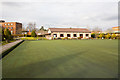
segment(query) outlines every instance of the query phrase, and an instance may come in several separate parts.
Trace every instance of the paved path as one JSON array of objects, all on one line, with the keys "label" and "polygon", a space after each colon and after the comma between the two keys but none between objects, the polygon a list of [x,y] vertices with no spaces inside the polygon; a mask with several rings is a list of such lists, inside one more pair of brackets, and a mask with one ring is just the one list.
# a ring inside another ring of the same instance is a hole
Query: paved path
[{"label": "paved path", "polygon": [[17,40],[17,41],[6,44],[7,45],[0,46],[0,54],[3,54],[1,53],[7,50],[18,43],[22,41],[23,40]]}]

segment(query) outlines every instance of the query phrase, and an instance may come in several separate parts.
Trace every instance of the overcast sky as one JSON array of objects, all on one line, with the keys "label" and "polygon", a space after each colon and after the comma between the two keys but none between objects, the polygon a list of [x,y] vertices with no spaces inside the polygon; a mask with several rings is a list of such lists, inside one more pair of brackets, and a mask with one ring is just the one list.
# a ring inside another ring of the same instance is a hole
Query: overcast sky
[{"label": "overcast sky", "polygon": [[78,27],[88,27],[90,28],[99,27],[105,30],[105,29],[110,28],[116,26],[118,26],[118,0],[101,0],[103,1],[95,0],[74,0],[22,0],[18,2],[15,2],[15,0],[9,0],[9,3],[7,0],[3,0],[0,5],[0,8],[2,12],[2,17],[0,17],[0,19],[2,19],[6,21],[7,22],[22,22],[25,28],[29,22],[35,22],[37,27],[40,28],[42,25],[47,28],[52,27],[73,27],[71,28]]}]

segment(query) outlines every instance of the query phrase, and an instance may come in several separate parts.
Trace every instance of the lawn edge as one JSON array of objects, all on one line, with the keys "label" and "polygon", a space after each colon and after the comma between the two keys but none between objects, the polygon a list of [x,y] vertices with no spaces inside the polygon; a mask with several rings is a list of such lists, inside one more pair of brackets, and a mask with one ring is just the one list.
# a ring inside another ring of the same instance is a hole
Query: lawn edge
[{"label": "lawn edge", "polygon": [[6,50],[0,54],[0,59],[4,58],[7,54],[13,50],[22,43],[25,41],[23,40],[21,41],[10,48]]}]

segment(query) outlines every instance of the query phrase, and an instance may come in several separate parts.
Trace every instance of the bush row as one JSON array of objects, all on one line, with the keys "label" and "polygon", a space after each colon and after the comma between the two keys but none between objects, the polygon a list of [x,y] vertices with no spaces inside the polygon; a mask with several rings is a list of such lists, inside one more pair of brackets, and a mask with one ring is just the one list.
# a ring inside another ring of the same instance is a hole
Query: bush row
[{"label": "bush row", "polygon": [[40,37],[23,37],[25,38],[21,38],[21,40],[48,40],[46,38]]},{"label": "bush row", "polygon": [[91,38],[103,39],[101,38],[106,39],[120,39],[120,35],[118,34],[117,36],[115,33],[111,34],[108,33],[108,34],[101,33],[99,34],[92,33],[91,36]]}]

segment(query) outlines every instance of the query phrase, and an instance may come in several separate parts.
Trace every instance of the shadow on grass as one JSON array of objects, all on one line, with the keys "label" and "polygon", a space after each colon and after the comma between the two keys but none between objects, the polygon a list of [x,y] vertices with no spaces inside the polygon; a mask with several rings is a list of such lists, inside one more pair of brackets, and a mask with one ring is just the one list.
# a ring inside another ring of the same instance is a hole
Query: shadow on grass
[{"label": "shadow on grass", "polygon": [[[73,54],[72,54],[64,56],[57,58],[52,59],[50,60],[42,61],[34,63],[20,67],[17,67],[13,69],[13,68],[9,70],[8,69],[4,69],[3,72],[3,78],[32,78],[40,75],[40,76],[45,74],[46,73],[51,70],[51,73],[54,74],[54,72],[52,72],[53,69],[59,67],[59,66],[64,64],[64,63],[73,59],[74,58],[75,58],[80,55],[86,52],[87,51],[84,51],[79,53]],[[4,64],[3,67],[5,66]],[[13,66],[15,65],[10,65]],[[47,78],[47,75],[46,76]]]}]

